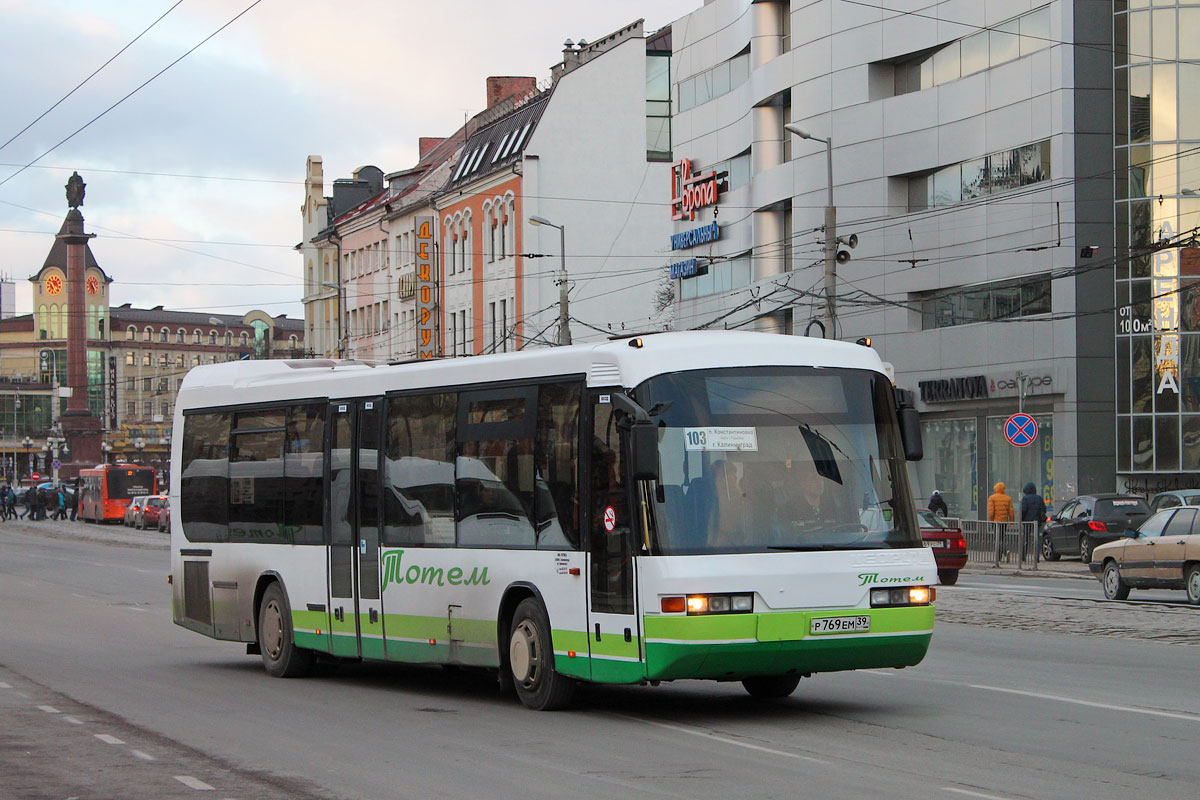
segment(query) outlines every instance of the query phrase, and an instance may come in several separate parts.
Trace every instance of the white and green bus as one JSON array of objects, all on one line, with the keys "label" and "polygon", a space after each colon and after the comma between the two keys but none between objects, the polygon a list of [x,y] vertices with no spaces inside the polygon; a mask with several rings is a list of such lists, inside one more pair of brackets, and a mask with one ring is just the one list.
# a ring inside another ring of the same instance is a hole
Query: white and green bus
[{"label": "white and green bus", "polygon": [[903,668],[921,662],[932,636],[936,566],[920,537],[905,462],[920,457],[919,429],[908,393],[896,390],[876,352],[867,347],[815,339],[740,332],[678,332],[489,356],[380,365],[328,360],[235,362],[192,369],[182,383],[175,411],[171,476],[173,616],[177,624],[217,639],[244,642],[274,676],[304,675],[317,660],[374,660],[493,668],[527,707],[545,709],[566,706],[578,682],[641,684],[682,679],[740,681],[753,697],[786,697],[809,674],[863,668]]}]

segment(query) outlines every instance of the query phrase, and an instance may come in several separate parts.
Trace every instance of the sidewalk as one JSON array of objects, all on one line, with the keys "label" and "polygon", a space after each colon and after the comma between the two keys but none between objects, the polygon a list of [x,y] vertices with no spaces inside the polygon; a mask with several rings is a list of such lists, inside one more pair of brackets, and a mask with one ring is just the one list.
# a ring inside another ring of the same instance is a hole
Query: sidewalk
[{"label": "sidewalk", "polygon": [[1088,564],[1075,559],[1065,559],[1055,562],[1040,562],[1035,569],[1017,569],[1007,565],[1002,565],[998,567],[982,564],[974,564],[969,561],[966,567],[960,571],[965,574],[1035,576],[1061,578],[1085,578],[1089,580],[1096,580],[1095,576],[1091,572]]},{"label": "sidewalk", "polygon": [[115,546],[136,547],[155,549],[169,549],[170,533],[148,530],[138,530],[118,524],[101,524],[91,522],[49,519],[34,521],[28,519],[0,520],[0,532],[9,531],[58,539],[86,540]]}]

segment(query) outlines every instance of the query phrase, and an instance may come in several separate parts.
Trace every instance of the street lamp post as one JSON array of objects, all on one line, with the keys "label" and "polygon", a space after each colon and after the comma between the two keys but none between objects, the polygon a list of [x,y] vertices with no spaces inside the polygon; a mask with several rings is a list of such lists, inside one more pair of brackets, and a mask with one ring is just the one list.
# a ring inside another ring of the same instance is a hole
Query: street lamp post
[{"label": "street lamp post", "polygon": [[341,285],[322,281],[321,286],[325,288],[335,289],[337,292],[338,303],[337,312],[337,353],[339,358],[344,357],[343,336],[343,327],[342,316],[344,312],[344,290]]},{"label": "street lamp post", "polygon": [[137,452],[136,463],[141,463],[141,454],[147,444],[142,437],[137,437],[133,442],[133,446]]},{"label": "street lamp post", "polygon": [[225,331],[224,341],[225,355],[225,361],[229,361],[229,351],[231,340],[231,333],[228,324],[224,321],[212,315],[208,320],[209,324],[223,326]]},{"label": "street lamp post", "polygon": [[59,476],[59,459],[60,453],[65,457],[69,455],[69,449],[66,438],[62,432],[61,427],[54,425],[47,437],[46,443],[43,449],[51,459],[52,475],[52,481],[57,487]]},{"label": "street lamp post", "polygon": [[[836,209],[833,198],[832,137],[824,138],[817,137],[793,123],[786,123],[784,129],[802,138],[824,143],[826,147],[827,167],[827,202],[824,214],[825,237],[824,244],[824,281],[826,300],[826,314],[832,338],[838,339],[835,304],[837,242],[836,225]],[[789,230],[785,235],[791,235]]]},{"label": "street lamp post", "polygon": [[103,440],[101,443],[101,447],[103,462],[107,465],[109,458],[109,453],[113,450],[113,446],[108,440]]},{"label": "street lamp post", "polygon": [[568,285],[567,273],[565,261],[565,226],[556,224],[542,217],[532,215],[527,219],[533,225],[554,227],[560,231],[560,271],[558,280],[559,288],[559,308],[558,345],[571,345],[571,335],[569,326]]},{"label": "street lamp post", "polygon": [[25,448],[27,459],[27,473],[32,474],[32,468],[31,464],[32,458],[31,448],[32,450],[33,440],[27,435],[22,439],[22,444]]}]

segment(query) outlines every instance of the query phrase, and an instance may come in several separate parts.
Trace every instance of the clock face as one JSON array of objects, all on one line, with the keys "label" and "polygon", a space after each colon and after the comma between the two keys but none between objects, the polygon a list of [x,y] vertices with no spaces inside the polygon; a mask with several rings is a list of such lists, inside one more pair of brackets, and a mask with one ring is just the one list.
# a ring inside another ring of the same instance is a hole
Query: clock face
[{"label": "clock face", "polygon": [[97,276],[93,275],[87,276],[86,285],[87,294],[94,295],[98,294],[100,287],[100,282]]},{"label": "clock face", "polygon": [[57,275],[50,275],[45,282],[45,288],[48,294],[53,295],[57,295],[61,293],[63,288],[63,281],[61,277]]}]

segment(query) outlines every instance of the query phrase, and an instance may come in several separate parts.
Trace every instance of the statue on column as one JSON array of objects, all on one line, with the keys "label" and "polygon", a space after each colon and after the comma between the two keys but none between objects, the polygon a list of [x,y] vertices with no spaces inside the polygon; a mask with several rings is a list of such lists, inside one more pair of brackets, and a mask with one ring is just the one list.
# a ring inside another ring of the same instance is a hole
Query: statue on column
[{"label": "statue on column", "polygon": [[69,207],[76,209],[83,204],[85,193],[85,183],[76,170],[69,179],[66,185],[66,196]]}]

